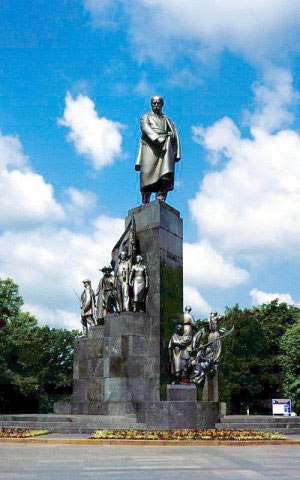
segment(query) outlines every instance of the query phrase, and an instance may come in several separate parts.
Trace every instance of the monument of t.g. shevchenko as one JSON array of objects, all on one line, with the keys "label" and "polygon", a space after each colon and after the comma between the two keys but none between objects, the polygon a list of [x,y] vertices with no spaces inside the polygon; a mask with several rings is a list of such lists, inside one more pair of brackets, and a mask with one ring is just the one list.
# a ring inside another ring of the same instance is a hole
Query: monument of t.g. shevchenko
[{"label": "monument of t.g. shevchenko", "polygon": [[[88,280],[84,280],[85,289],[82,295],[82,321],[85,334],[77,342],[74,355],[74,380],[73,393],[67,413],[91,415],[117,415],[136,414],[139,421],[147,428],[178,428],[211,427],[218,420],[219,410],[218,398],[209,399],[214,401],[197,402],[196,383],[201,383],[205,376],[205,365],[212,367],[213,362],[200,354],[202,333],[191,323],[187,335],[187,314],[183,316],[183,267],[182,244],[182,220],[179,212],[166,203],[167,194],[174,188],[175,163],[180,160],[180,141],[175,125],[162,111],[163,97],[154,96],[151,101],[152,111],[140,117],[142,134],[135,169],[140,172],[140,181],[142,204],[130,210],[125,220],[124,233],[112,250],[111,265],[100,268],[103,273],[97,291],[93,291]],[[179,324],[175,333],[176,318],[182,325],[182,332]],[[150,202],[152,193],[156,193],[156,199]],[[218,337],[215,343],[218,348],[220,341]],[[214,344],[210,341],[210,353]],[[63,406],[57,405],[57,411]]]}]

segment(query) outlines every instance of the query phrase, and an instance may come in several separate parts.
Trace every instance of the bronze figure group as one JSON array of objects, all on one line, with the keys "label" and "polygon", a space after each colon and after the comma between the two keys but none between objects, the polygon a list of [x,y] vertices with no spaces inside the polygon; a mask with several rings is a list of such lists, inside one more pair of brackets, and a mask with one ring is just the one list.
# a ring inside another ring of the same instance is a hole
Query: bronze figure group
[{"label": "bronze figure group", "polygon": [[146,298],[148,290],[148,275],[146,266],[141,255],[137,255],[135,263],[131,266],[130,260],[126,252],[122,251],[119,255],[119,261],[114,272],[112,267],[104,267],[100,270],[103,275],[95,292],[92,288],[90,280],[84,280],[84,290],[81,296],[81,320],[83,328],[83,333],[86,334],[89,326],[102,324],[107,313],[116,313],[132,311],[135,312],[144,312],[146,308]]},{"label": "bronze figure group", "polygon": [[175,328],[175,331],[171,337],[169,344],[169,353],[170,371],[173,384],[183,384],[194,383],[200,385],[204,383],[204,389],[208,390],[209,379],[211,379],[217,375],[219,366],[222,345],[221,340],[226,336],[233,333],[234,327],[229,330],[219,327],[220,318],[215,310],[211,312],[209,320],[203,322],[198,328],[191,313],[191,307],[187,306],[185,309],[182,320]]}]

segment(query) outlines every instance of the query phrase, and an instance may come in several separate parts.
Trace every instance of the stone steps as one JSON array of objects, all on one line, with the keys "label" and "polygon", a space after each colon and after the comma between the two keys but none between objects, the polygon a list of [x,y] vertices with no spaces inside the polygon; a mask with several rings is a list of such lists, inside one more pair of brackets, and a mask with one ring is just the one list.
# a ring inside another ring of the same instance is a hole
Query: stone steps
[{"label": "stone steps", "polygon": [[88,416],[84,415],[73,415],[67,416],[59,415],[36,415],[0,415],[0,427],[13,428],[48,429],[50,432],[61,433],[91,433],[98,429],[144,429],[145,425],[137,422],[135,415],[112,416],[100,415],[92,415]]},{"label": "stone steps", "polygon": [[54,422],[86,423],[87,422],[97,422],[105,420],[105,423],[115,423],[120,421],[124,423],[136,423],[136,415],[132,414],[116,415],[63,415],[41,414],[10,414],[8,415],[0,415],[0,422],[5,421],[24,421],[37,422],[37,421],[53,423]]},{"label": "stone steps", "polygon": [[270,422],[283,424],[290,423],[300,423],[300,417],[283,417],[267,415],[226,415],[221,418],[221,422],[229,423],[270,423]]},{"label": "stone steps", "polygon": [[258,415],[249,416],[235,415],[228,415],[221,418],[219,423],[214,426],[218,429],[225,429],[248,430],[260,430],[268,432],[275,432],[284,433],[288,435],[293,434],[300,434],[300,417],[278,417]]}]

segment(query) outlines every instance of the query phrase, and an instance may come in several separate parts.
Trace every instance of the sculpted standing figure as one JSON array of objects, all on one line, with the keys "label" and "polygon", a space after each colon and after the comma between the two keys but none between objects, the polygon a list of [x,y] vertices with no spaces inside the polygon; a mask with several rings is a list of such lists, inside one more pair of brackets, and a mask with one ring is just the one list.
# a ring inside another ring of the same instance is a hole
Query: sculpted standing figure
[{"label": "sculpted standing figure", "polygon": [[190,336],[191,340],[197,329],[197,327],[192,314],[191,313],[192,309],[189,305],[185,307],[185,312],[183,313],[183,317],[184,335]]},{"label": "sculpted standing figure", "polygon": [[93,290],[91,286],[91,282],[89,279],[83,280],[84,290],[81,296],[81,321],[83,328],[83,333],[86,334],[88,333],[88,326],[95,325],[95,317],[94,319],[95,311],[95,295]]},{"label": "sculpted standing figure", "polygon": [[141,311],[145,311],[145,306],[146,296],[148,288],[148,275],[146,266],[142,263],[143,259],[141,255],[137,255],[136,260],[136,264],[132,266],[129,282],[133,290],[133,312]]},{"label": "sculpted standing figure", "polygon": [[117,295],[114,284],[114,278],[112,274],[112,267],[105,267],[101,269],[104,274],[100,281],[97,289],[94,296],[98,296],[97,305],[97,323],[99,324],[103,323],[103,320],[107,313],[120,312],[117,299]]},{"label": "sculpted standing figure", "polygon": [[142,135],[140,143],[138,157],[136,162],[135,169],[140,172],[140,185],[142,197],[142,203],[149,203],[152,191],[156,193],[156,198],[165,201],[168,192],[174,189],[174,178],[175,162],[179,161],[181,156],[180,147],[180,140],[175,125],[167,116],[162,113],[162,108],[164,104],[163,98],[159,96],[154,96],[151,100],[152,112],[142,115],[140,124],[141,124]]},{"label": "sculpted standing figure", "polygon": [[125,251],[122,251],[119,255],[119,260],[116,272],[116,284],[118,301],[119,307],[121,311],[129,311],[130,300],[129,293],[129,285],[130,267],[130,263],[127,255]]},{"label": "sculpted standing figure", "polygon": [[175,331],[171,337],[168,348],[169,355],[170,371],[173,380],[172,384],[189,383],[189,364],[190,356],[189,352],[187,348],[190,344],[190,337],[185,335],[184,334],[184,328],[182,324],[178,324],[175,329]]},{"label": "sculpted standing figure", "polygon": [[171,375],[173,379],[173,383],[190,383],[190,368],[193,338],[197,330],[197,326],[191,313],[192,308],[189,306],[185,306],[185,311],[182,316],[183,323],[176,326],[175,332],[172,336],[169,343],[169,356]]}]

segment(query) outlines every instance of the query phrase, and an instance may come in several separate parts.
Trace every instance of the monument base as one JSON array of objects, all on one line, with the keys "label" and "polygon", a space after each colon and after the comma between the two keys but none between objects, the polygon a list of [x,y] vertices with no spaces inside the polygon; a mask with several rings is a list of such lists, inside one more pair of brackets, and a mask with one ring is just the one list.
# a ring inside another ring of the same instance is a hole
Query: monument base
[{"label": "monument base", "polygon": [[[120,314],[110,314],[106,317],[104,326],[95,326],[90,328],[87,336],[79,338],[75,347],[73,369],[73,393],[70,404],[70,413],[74,415],[114,415],[135,414],[139,409],[138,404],[147,400],[158,401],[160,386],[160,368],[159,329],[155,329],[155,323],[147,313],[140,313],[124,312]],[[56,408],[67,413],[66,408],[59,404]]]},{"label": "monument base", "polygon": [[[109,314],[105,317],[104,324],[91,327],[87,336],[79,338],[75,347],[73,369],[73,394],[69,405],[57,403],[54,412],[58,414],[112,416],[136,416],[141,428],[161,428],[165,429],[184,428],[209,428],[219,421],[219,402],[197,402],[196,385],[167,385],[169,378],[168,366],[169,362],[168,351],[169,340],[174,328],[176,318],[182,314],[183,290],[182,223],[179,212],[164,202],[156,200],[148,204],[137,207],[129,211],[125,223],[125,228],[129,225],[134,215],[136,238],[140,252],[147,267],[149,282],[145,313],[123,312],[119,314]],[[167,401],[161,401],[167,391]]]},{"label": "monument base", "polygon": [[218,402],[202,401],[197,403],[197,390],[195,384],[189,385],[167,385],[167,401],[153,402],[145,402],[142,409],[138,412],[138,422],[143,422],[148,428],[169,430],[174,429],[195,429],[193,428],[203,429],[214,428],[216,423],[219,422],[220,416],[224,412],[225,404]]}]

